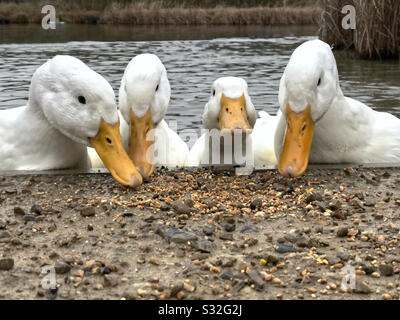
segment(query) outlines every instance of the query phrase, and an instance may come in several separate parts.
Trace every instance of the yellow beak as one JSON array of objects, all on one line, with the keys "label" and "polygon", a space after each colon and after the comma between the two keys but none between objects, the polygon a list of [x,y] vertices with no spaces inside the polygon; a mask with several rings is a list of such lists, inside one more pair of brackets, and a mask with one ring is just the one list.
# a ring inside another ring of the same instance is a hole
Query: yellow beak
[{"label": "yellow beak", "polygon": [[221,107],[219,115],[219,123],[221,131],[226,131],[233,132],[237,130],[241,130],[244,134],[247,131],[251,131],[252,127],[250,125],[248,121],[248,116],[246,108],[246,100],[244,94],[239,98],[233,99],[229,98],[222,94],[221,101]]},{"label": "yellow beak", "polygon": [[130,112],[130,130],[129,155],[135,165],[143,177],[144,178],[148,178],[153,173],[154,169],[154,148],[152,147],[154,143],[154,128],[156,127],[152,120],[151,111],[149,106],[147,113],[141,118],[138,118],[131,109]]},{"label": "yellow beak", "polygon": [[141,176],[130,159],[123,146],[119,128],[120,124],[118,123],[114,125],[107,124],[102,118],[101,120],[99,130],[97,134],[94,138],[90,138],[90,142],[107,168],[115,179],[124,186],[136,187],[142,184],[142,178]]},{"label": "yellow beak", "polygon": [[307,169],[312,143],[315,126],[315,124],[311,116],[311,105],[307,106],[306,110],[300,113],[293,112],[288,104],[287,106],[286,111],[286,119],[287,125],[282,153],[279,160],[278,169],[280,174],[286,177],[297,177],[302,175]]}]

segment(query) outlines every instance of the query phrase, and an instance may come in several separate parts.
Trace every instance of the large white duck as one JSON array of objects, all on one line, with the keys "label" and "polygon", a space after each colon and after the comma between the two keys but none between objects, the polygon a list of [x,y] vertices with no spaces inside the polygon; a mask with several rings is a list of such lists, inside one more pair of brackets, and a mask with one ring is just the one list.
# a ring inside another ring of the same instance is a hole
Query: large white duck
[{"label": "large white duck", "polygon": [[262,117],[257,120],[257,113],[251,101],[246,81],[244,79],[235,77],[224,77],[218,79],[213,83],[209,100],[205,107],[203,115],[203,123],[206,131],[196,142],[191,149],[188,157],[187,166],[214,165],[257,167],[276,165],[277,162],[275,157],[273,139],[275,126],[275,120],[266,113],[262,113]]},{"label": "large white duck", "polygon": [[186,143],[180,138],[176,132],[171,129],[163,118],[166,114],[170,99],[171,91],[166,68],[157,56],[153,54],[142,54],[133,58],[128,65],[123,76],[119,92],[119,105],[120,111],[125,122],[121,127],[121,131],[124,143],[133,162],[144,178],[149,177],[153,172],[155,166],[177,167],[184,166],[189,151]]},{"label": "large white duck", "polygon": [[90,168],[87,150],[88,146],[94,147],[115,179],[123,185],[135,187],[142,183],[142,178],[129,158],[123,147],[119,129],[119,120],[114,93],[108,82],[78,59],[70,56],[56,56],[37,69],[32,78],[29,93],[29,99],[26,106],[0,111],[0,170],[43,170],[80,168],[85,169]]},{"label": "large white duck", "polygon": [[304,173],[309,163],[350,164],[365,164],[400,163],[400,120],[391,114],[375,111],[359,101],[344,96],[340,87],[336,61],[329,45],[319,40],[313,40],[303,44],[294,51],[281,80],[279,94],[280,107],[283,114],[281,118],[276,132],[275,141],[276,151],[279,162],[278,169],[283,176],[296,177]]}]

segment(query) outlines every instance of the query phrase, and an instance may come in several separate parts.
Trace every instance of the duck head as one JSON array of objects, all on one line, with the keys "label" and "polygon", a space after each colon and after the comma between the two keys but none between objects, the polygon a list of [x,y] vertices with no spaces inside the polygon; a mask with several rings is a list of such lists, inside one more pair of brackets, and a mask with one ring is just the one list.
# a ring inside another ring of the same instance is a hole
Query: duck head
[{"label": "duck head", "polygon": [[142,183],[142,179],[123,147],[119,129],[119,121],[114,92],[108,82],[78,59],[70,56],[56,56],[40,67],[33,76],[29,96],[29,104],[35,107],[36,112],[41,112],[52,126],[66,136],[78,143],[95,148],[101,159],[112,175],[118,182],[126,186],[136,187]]},{"label": "duck head", "polygon": [[248,93],[248,89],[246,81],[240,78],[234,77],[224,77],[216,80],[211,89],[211,94],[208,102],[205,107],[203,115],[203,124],[206,129],[217,129],[223,132],[231,132],[240,131],[243,133],[251,133],[256,121],[257,114],[250,97]]},{"label": "duck head", "polygon": [[303,174],[307,168],[311,149],[315,126],[326,114],[334,100],[340,91],[338,73],[335,58],[329,45],[319,40],[305,42],[294,51],[286,68],[280,83],[279,98],[279,102],[281,110],[286,119],[286,129],[282,149],[278,151],[279,161],[278,168],[281,175],[288,177],[297,177]]},{"label": "duck head", "polygon": [[129,148],[128,154],[144,178],[150,177],[154,170],[154,153],[155,129],[160,122],[165,116],[170,99],[171,91],[166,69],[158,57],[152,54],[141,54],[132,59],[126,69],[122,80],[119,94],[120,100],[120,110],[126,122],[130,125]]}]

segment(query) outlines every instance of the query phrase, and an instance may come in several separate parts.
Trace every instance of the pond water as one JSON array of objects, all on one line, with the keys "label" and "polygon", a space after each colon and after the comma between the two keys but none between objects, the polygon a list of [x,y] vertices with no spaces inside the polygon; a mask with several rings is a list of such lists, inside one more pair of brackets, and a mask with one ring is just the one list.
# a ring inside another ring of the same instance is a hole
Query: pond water
[{"label": "pond water", "polygon": [[[122,75],[126,66],[133,56],[143,53],[153,53],[158,55],[167,68],[172,90],[172,96],[166,119],[178,119],[178,129],[202,128],[201,117],[204,106],[208,99],[213,81],[222,76],[238,76],[247,80],[251,97],[257,110],[263,110],[276,115],[278,105],[277,98],[280,78],[293,50],[303,42],[317,37],[318,32],[317,27],[276,27],[254,26],[243,27],[233,26],[184,26],[150,27],[71,25],[58,25],[56,30],[43,30],[37,25],[0,25],[0,109],[12,108],[24,105],[27,100],[30,80],[34,70],[48,59],[58,54],[66,54],[78,57],[106,78],[113,87],[117,95]],[[336,53],[342,88],[346,95],[357,99],[378,110],[391,112],[400,118],[400,65],[398,61],[380,62],[363,61],[346,57],[340,53]]]}]

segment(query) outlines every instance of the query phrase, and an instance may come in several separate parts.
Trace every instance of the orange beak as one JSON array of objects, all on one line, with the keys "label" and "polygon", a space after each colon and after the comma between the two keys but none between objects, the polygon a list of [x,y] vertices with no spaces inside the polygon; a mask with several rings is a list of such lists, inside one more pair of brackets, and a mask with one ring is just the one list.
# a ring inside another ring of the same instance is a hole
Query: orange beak
[{"label": "orange beak", "polygon": [[94,138],[90,138],[90,142],[107,168],[115,179],[116,180],[123,185],[131,187],[136,187],[142,184],[142,178],[126,152],[123,146],[119,128],[120,124],[111,125],[105,122],[104,119],[101,119],[99,130],[97,134]]},{"label": "orange beak", "polygon": [[219,115],[219,123],[221,132],[227,131],[232,133],[240,129],[243,133],[253,130],[248,121],[248,116],[246,108],[246,100],[244,94],[239,98],[234,99],[228,98],[222,93],[221,102],[221,107]]},{"label": "orange beak", "polygon": [[290,105],[287,105],[286,112],[286,119],[287,125],[282,153],[279,160],[278,169],[281,175],[287,177],[297,177],[302,175],[307,169],[312,143],[315,126],[315,124],[311,116],[311,107],[308,103],[306,110],[300,113],[296,113],[290,109]]},{"label": "orange beak", "polygon": [[136,166],[139,171],[144,178],[148,178],[153,173],[154,169],[154,128],[156,127],[152,120],[151,112],[150,107],[146,114],[142,118],[138,118],[131,109],[130,112],[130,130],[129,155],[133,162]]}]

